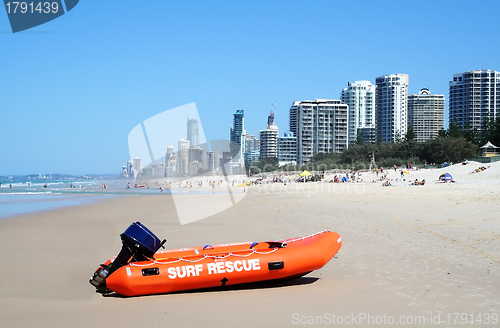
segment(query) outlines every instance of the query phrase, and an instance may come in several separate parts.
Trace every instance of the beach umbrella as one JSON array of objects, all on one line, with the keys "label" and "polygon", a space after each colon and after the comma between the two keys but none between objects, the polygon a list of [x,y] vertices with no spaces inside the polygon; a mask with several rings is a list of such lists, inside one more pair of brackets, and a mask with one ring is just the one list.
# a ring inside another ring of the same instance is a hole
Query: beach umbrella
[{"label": "beach umbrella", "polygon": [[453,177],[448,173],[444,173],[440,175],[439,180],[444,181],[449,181],[453,180]]},{"label": "beach umbrella", "polygon": [[250,186],[251,184],[251,182],[248,182],[240,184],[236,187],[241,187],[246,185]]},{"label": "beach umbrella", "polygon": [[303,171],[303,172],[298,175],[301,176],[310,176],[313,174],[311,173],[306,170]]},{"label": "beach umbrella", "polygon": [[410,175],[410,172],[409,172],[405,170],[402,172],[405,173],[409,175]]}]

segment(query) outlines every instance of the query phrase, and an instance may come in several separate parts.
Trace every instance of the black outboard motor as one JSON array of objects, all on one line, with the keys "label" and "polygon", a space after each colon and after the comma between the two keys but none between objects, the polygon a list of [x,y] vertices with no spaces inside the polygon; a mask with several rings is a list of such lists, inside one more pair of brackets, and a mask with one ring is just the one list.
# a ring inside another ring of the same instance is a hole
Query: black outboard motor
[{"label": "black outboard motor", "polygon": [[106,293],[111,292],[106,286],[106,278],[119,268],[131,262],[143,261],[151,259],[159,248],[163,246],[166,240],[160,241],[149,229],[139,222],[134,222],[120,235],[122,242],[122,248],[120,252],[112,263],[108,265],[102,264],[98,270],[94,274],[89,281],[97,289],[96,291],[100,293]]}]

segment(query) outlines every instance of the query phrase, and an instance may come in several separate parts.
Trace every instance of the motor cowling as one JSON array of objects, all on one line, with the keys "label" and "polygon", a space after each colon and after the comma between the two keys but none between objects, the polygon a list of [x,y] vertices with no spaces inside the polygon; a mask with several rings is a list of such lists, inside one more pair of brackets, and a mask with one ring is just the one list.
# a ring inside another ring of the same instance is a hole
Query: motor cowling
[{"label": "motor cowling", "polygon": [[134,222],[120,235],[122,242],[122,249],[114,260],[108,265],[103,264],[98,268],[89,281],[96,289],[97,292],[102,293],[112,292],[106,287],[106,278],[121,267],[131,262],[142,261],[151,259],[158,250],[166,241],[165,239],[162,241],[144,225],[139,222]]}]

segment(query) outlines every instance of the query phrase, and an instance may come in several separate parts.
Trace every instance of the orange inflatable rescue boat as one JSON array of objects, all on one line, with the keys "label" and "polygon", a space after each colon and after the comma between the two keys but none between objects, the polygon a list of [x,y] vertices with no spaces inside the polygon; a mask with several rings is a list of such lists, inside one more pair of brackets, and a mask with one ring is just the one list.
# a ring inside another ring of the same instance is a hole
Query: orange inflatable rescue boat
[{"label": "orange inflatable rescue boat", "polygon": [[187,290],[215,287],[286,278],[291,279],[299,277],[322,267],[336,255],[342,244],[341,238],[336,232],[324,231],[306,237],[266,242],[248,242],[179,249],[175,250],[158,251],[167,240],[160,241],[148,228],[136,221],[121,234],[122,246],[120,253],[100,266],[89,281],[102,294],[114,292],[126,296],[133,296],[166,293]]}]

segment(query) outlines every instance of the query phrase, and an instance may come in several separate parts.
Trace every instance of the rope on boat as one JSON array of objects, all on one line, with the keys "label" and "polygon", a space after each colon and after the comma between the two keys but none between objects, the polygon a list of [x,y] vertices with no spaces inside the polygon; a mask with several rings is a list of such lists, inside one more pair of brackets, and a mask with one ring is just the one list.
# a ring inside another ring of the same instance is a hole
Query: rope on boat
[{"label": "rope on boat", "polygon": [[285,242],[287,243],[299,241],[310,238],[323,233],[328,232],[328,230],[324,230],[307,236],[296,238],[288,240],[277,240],[274,242]]},{"label": "rope on boat", "polygon": [[[225,259],[231,256],[238,257],[242,258],[250,256],[254,254],[267,255],[276,252],[280,247],[273,247],[271,251],[267,252],[260,252],[256,250],[252,250],[249,254],[237,254],[229,252],[228,254],[223,256],[209,255],[205,255],[201,258],[196,260],[191,260],[185,259],[181,257],[176,260],[165,262],[164,261],[160,262],[154,259],[152,263],[144,264],[129,263],[130,266],[144,267],[151,266],[157,264],[171,264],[181,262],[181,261],[191,263],[195,263],[199,262],[208,258],[219,259]],[[316,236],[323,233],[328,232],[328,230],[325,230],[306,236],[288,240],[280,240],[274,241],[278,243],[281,242],[285,245],[284,246],[288,243],[299,241]],[[212,245],[207,245],[204,247],[211,246]]]},{"label": "rope on boat", "polygon": [[154,260],[154,261],[150,263],[144,264],[129,263],[130,266],[145,267],[157,264],[171,264],[181,262],[181,261],[191,263],[196,263],[208,258],[219,259],[225,259],[231,256],[239,257],[241,258],[250,256],[254,254],[267,255],[275,252],[280,248],[274,247],[273,249],[267,252],[261,252],[253,249],[250,253],[246,254],[237,254],[229,252],[228,254],[223,256],[211,255],[205,255],[201,258],[196,260],[189,260],[181,257],[176,260],[171,261],[167,262]]}]

